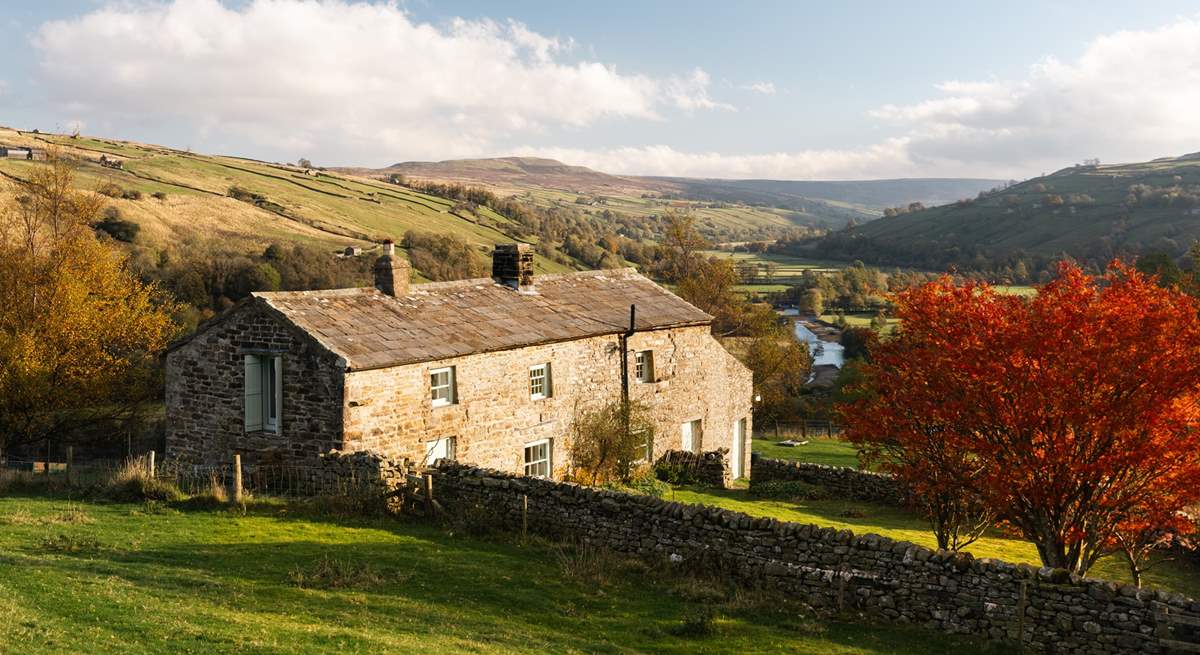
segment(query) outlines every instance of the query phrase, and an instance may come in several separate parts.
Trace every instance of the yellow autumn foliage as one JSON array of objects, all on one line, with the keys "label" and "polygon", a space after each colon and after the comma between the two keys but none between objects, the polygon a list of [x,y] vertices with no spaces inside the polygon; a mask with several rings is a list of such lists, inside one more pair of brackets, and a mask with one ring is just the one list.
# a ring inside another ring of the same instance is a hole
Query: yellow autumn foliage
[{"label": "yellow autumn foliage", "polygon": [[178,329],[171,317],[176,305],[156,286],[142,282],[128,267],[122,251],[97,239],[91,227],[103,205],[98,195],[75,188],[73,161],[53,152],[46,165],[36,168],[27,181],[19,184],[11,204],[0,209],[0,449],[64,436],[106,421],[128,420],[159,389],[157,358]]}]

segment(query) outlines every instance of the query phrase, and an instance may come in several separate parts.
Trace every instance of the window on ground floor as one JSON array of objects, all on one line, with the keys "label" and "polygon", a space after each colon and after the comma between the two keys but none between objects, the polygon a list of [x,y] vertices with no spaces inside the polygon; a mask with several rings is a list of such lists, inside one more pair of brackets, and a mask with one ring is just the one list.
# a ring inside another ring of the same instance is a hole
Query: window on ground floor
[{"label": "window on ground floor", "polygon": [[444,438],[432,440],[425,443],[425,455],[422,466],[432,466],[439,460],[445,459],[452,461],[456,459],[456,441],[455,437],[446,437]]},{"label": "window on ground floor", "polygon": [[276,354],[245,354],[244,359],[244,388],[245,410],[244,424],[246,432],[261,431],[278,433],[280,431],[282,400],[282,357]]},{"label": "window on ground floor", "polygon": [[524,472],[527,476],[546,478],[551,477],[552,467],[551,456],[552,452],[550,439],[544,439],[524,445]]}]

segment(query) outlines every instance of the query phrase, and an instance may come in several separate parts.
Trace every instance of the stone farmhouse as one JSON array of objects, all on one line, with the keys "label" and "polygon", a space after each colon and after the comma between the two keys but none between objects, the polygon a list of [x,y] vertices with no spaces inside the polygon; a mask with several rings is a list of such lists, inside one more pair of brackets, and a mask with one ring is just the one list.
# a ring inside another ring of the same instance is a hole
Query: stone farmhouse
[{"label": "stone farmhouse", "polygon": [[630,269],[533,276],[533,253],[525,243],[496,246],[492,278],[409,285],[410,267],[389,242],[375,265],[375,287],[315,291],[255,293],[169,349],[166,359],[166,456],[186,466],[225,463],[237,452],[247,461],[303,461],[331,450],[366,451],[429,465],[441,457],[504,471],[557,478],[567,466],[572,421],[578,412],[619,401],[624,395],[651,408],[657,431],[646,455],[653,461],[669,450],[712,451],[723,449],[732,478],[748,476],[752,374],[711,336],[712,317]]}]

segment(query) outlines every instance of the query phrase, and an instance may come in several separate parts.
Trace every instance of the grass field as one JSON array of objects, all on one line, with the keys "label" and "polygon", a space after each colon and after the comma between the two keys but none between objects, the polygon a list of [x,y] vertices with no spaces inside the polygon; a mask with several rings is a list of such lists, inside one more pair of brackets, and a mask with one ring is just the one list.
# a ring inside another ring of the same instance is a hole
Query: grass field
[{"label": "grass field", "polygon": [[[9,495],[0,501],[0,651],[28,654],[87,653],[314,653],[342,652],[505,653],[801,653],[849,655],[982,652],[981,643],[902,627],[806,619],[784,603],[752,603],[743,594],[726,604],[720,591],[687,578],[675,578],[628,563],[598,567],[547,544],[522,545],[508,538],[472,539],[429,524],[383,519],[338,519],[301,515],[283,504],[252,505],[247,513],[221,509],[180,511],[162,505],[81,503],[55,498]],[[685,627],[705,607],[716,611],[711,634],[700,636]]]},{"label": "grass field", "polygon": [[806,438],[790,435],[785,438],[801,441],[808,440],[809,444],[793,447],[779,446],[774,439],[756,438],[752,440],[752,451],[768,458],[799,461],[836,466],[859,468],[857,450],[847,442],[835,439],[815,438]]}]

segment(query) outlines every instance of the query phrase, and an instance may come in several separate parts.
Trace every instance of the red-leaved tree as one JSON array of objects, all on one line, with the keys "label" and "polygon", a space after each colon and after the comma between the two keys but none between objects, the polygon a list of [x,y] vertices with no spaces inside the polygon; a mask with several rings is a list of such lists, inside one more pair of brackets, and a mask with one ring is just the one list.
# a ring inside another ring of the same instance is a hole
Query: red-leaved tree
[{"label": "red-leaved tree", "polygon": [[955,285],[948,277],[899,293],[894,300],[901,327],[893,338],[876,345],[865,371],[863,393],[839,408],[851,441],[910,486],[916,497],[977,502],[1014,526],[1037,547],[1043,564],[1083,573],[1115,545],[1120,534],[1154,535],[1139,524],[1145,516],[1168,516],[1200,498],[1200,435],[1195,428],[1200,417],[1200,306],[1193,297],[1155,285],[1154,279],[1115,262],[1104,276],[1090,277],[1071,264],[1061,264],[1058,277],[1030,299],[1001,294],[982,284]]}]

